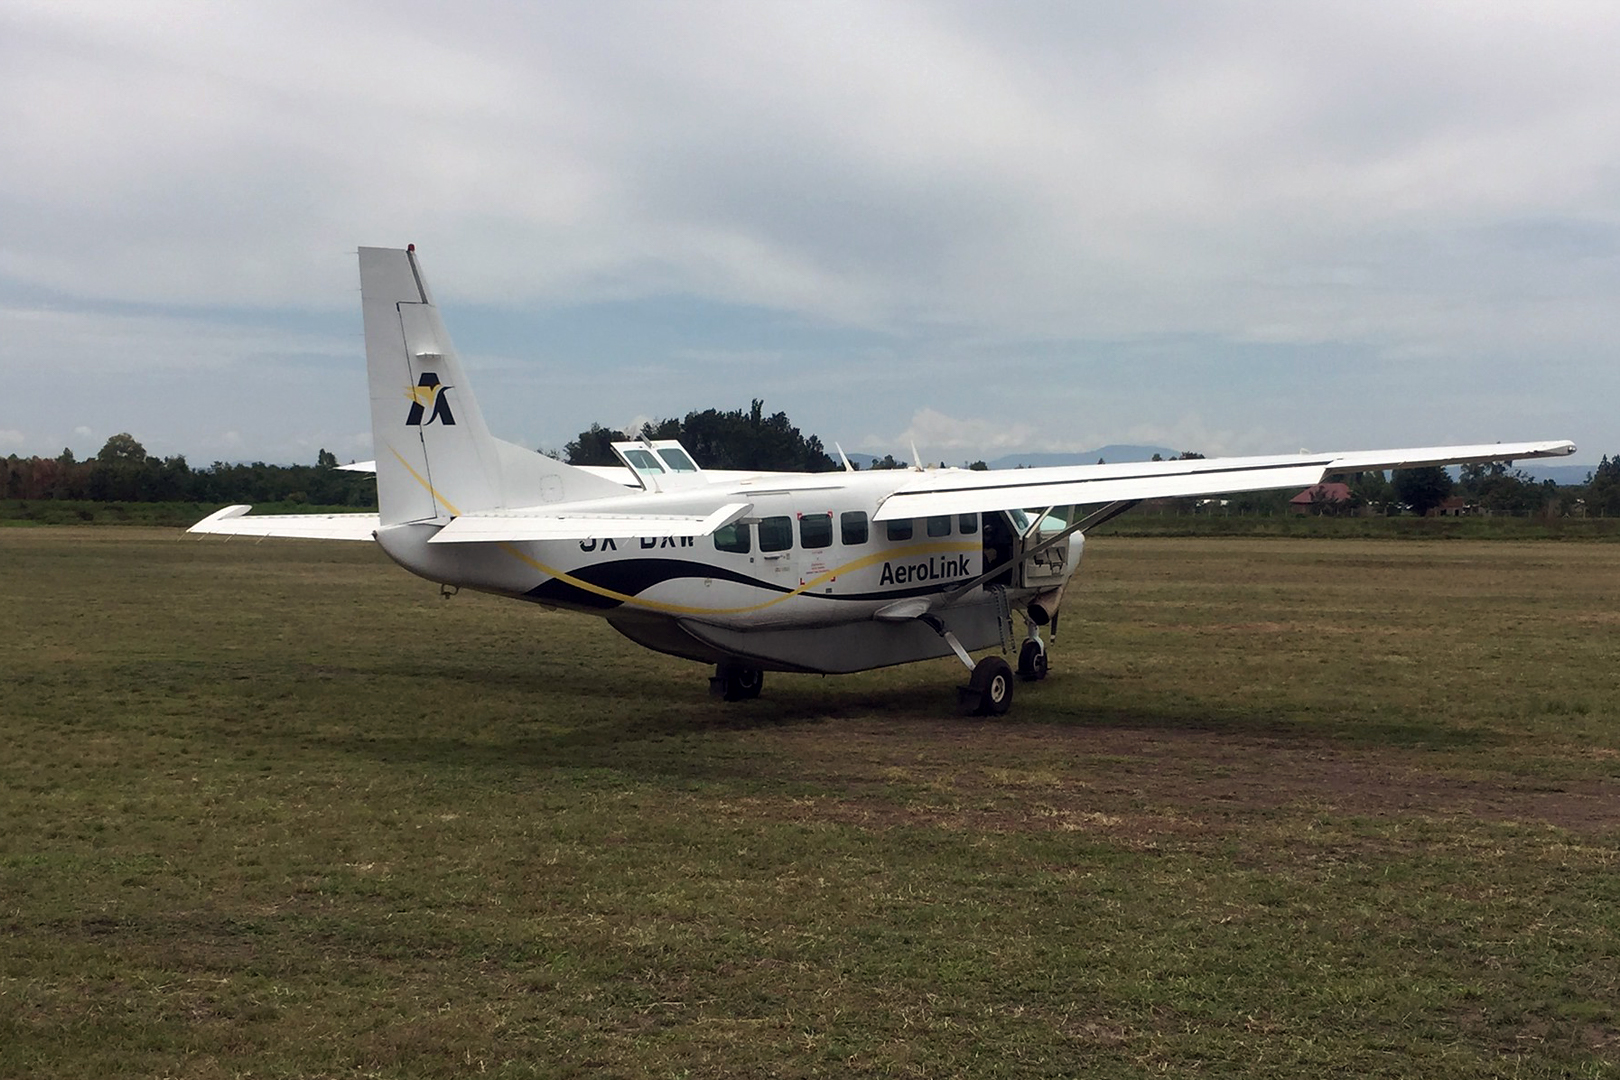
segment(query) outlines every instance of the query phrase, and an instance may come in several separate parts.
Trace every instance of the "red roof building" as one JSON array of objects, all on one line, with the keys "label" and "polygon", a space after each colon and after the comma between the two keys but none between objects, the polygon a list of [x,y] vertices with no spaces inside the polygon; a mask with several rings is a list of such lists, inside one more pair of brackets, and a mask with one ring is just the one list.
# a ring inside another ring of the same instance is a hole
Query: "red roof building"
[{"label": "red roof building", "polygon": [[1289,503],[1291,510],[1296,513],[1309,513],[1316,506],[1323,504],[1337,504],[1351,501],[1351,493],[1348,485],[1339,482],[1319,484],[1303,490],[1291,499]]}]

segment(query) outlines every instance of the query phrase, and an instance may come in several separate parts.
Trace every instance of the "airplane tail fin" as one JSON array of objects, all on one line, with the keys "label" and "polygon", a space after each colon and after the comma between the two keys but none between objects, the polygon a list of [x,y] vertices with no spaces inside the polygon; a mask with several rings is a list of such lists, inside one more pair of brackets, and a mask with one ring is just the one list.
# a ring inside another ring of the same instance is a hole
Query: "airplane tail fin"
[{"label": "airplane tail fin", "polygon": [[465,514],[624,495],[622,486],[491,436],[421,272],[413,246],[404,250],[361,247],[359,257],[367,361],[381,526],[451,518]]}]

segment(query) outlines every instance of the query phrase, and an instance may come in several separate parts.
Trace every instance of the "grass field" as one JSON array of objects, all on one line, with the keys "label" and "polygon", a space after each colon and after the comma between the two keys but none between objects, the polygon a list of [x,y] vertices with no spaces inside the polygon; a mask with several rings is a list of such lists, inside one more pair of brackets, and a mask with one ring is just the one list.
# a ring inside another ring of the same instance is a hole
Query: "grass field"
[{"label": "grass field", "polygon": [[705,669],[638,650],[597,621],[467,594],[446,601],[366,545],[179,541],[166,530],[24,528],[0,533],[0,1077],[579,1076],[1620,1076],[1620,545],[1603,544],[1124,538],[1095,541],[1067,606],[1048,682],[1019,690],[1011,716],[990,723],[954,717],[954,661],[832,679],[770,675],[761,701],[725,707],[707,697]]}]

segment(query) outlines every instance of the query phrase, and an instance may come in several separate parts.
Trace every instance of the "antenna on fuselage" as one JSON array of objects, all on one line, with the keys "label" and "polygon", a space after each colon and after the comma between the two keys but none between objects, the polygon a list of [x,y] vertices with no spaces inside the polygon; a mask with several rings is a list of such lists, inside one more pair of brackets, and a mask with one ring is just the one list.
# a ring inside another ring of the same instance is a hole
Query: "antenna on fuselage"
[{"label": "antenna on fuselage", "polygon": [[923,465],[914,440],[910,440],[910,445],[912,456],[912,467],[914,471],[924,471]]},{"label": "antenna on fuselage", "polygon": [[839,457],[843,464],[845,472],[852,472],[856,471],[854,467],[844,452],[839,444],[835,440],[835,448],[838,452]]}]

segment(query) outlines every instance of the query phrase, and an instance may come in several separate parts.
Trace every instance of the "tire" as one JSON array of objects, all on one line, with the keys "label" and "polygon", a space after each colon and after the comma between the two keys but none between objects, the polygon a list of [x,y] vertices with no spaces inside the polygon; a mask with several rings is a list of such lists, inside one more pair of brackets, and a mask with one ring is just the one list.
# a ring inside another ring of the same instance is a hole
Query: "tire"
[{"label": "tire", "polygon": [[1048,670],[1048,660],[1046,651],[1040,642],[1031,639],[1025,641],[1020,651],[1018,669],[1019,677],[1027,682],[1040,681],[1046,677]]},{"label": "tire", "polygon": [[997,716],[1006,714],[1011,705],[1013,693],[1013,673],[1009,664],[999,656],[992,656],[981,659],[975,667],[969,683],[969,701],[974,705],[973,714],[980,716]]},{"label": "tire", "polygon": [[738,701],[755,699],[760,696],[763,684],[763,672],[756,668],[739,666],[727,669],[723,676],[724,680],[724,701]]}]

